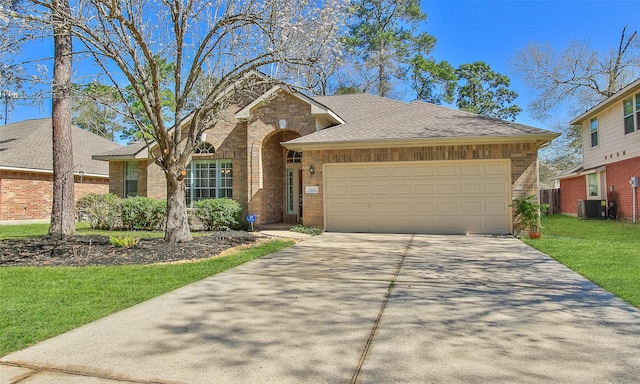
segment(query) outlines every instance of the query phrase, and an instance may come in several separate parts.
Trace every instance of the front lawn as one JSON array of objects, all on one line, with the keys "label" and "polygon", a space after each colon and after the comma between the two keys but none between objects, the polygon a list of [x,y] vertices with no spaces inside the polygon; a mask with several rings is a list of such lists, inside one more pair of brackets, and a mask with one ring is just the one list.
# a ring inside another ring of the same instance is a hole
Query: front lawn
[{"label": "front lawn", "polygon": [[640,223],[636,224],[621,221],[583,220],[567,216],[556,215],[543,218],[542,238],[537,240],[523,239],[523,241],[560,262],[640,309]]},{"label": "front lawn", "polygon": [[276,251],[292,244],[291,240],[276,240],[223,257],[196,262],[177,264],[161,264],[140,266],[84,267],[0,267],[0,356],[62,333],[141,302]]}]

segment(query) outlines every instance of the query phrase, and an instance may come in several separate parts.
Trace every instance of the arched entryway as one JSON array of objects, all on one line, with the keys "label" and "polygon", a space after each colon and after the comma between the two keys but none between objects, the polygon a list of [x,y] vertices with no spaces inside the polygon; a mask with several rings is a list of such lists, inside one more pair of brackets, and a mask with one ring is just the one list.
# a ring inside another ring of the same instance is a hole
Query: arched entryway
[{"label": "arched entryway", "polygon": [[264,220],[262,224],[280,223],[284,222],[295,223],[299,221],[302,214],[301,207],[302,203],[301,182],[301,157],[299,153],[288,151],[281,143],[300,137],[299,133],[288,130],[279,130],[266,137],[262,146],[263,189],[261,193],[261,209]]}]

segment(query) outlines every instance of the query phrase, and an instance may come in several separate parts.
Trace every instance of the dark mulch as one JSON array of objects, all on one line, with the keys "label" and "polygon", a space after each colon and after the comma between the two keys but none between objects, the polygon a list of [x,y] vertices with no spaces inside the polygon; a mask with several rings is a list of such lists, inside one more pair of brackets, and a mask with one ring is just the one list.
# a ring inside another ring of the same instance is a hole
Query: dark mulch
[{"label": "dark mulch", "polygon": [[83,266],[149,264],[208,258],[217,255],[226,250],[234,247],[253,244],[266,237],[251,232],[233,231],[224,231],[205,236],[194,237],[194,240],[186,243],[172,244],[166,243],[161,239],[141,239],[137,246],[129,248],[116,247],[112,246],[108,237],[95,235],[82,235],[61,239],[49,237],[44,237],[15,240],[0,240],[0,266]]}]

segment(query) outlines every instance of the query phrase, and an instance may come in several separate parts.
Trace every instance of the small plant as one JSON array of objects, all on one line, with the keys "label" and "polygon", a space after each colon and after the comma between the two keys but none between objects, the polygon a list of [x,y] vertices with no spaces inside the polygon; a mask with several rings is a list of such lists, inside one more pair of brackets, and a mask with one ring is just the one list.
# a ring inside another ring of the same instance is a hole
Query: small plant
[{"label": "small plant", "polygon": [[312,226],[296,225],[291,228],[290,227],[290,231],[295,232],[307,234],[314,236],[318,235],[322,233],[322,229],[317,227]]},{"label": "small plant", "polygon": [[549,204],[540,204],[534,201],[535,196],[531,195],[526,197],[517,198],[513,199],[513,203],[509,206],[514,207],[514,215],[516,222],[521,230],[528,229],[530,233],[538,233],[540,226],[540,219],[543,215],[545,210],[549,208]]},{"label": "small plant", "polygon": [[114,236],[110,236],[110,241],[113,246],[117,248],[127,248],[136,247],[138,244],[140,240],[139,238],[127,237],[129,236],[122,237]]}]

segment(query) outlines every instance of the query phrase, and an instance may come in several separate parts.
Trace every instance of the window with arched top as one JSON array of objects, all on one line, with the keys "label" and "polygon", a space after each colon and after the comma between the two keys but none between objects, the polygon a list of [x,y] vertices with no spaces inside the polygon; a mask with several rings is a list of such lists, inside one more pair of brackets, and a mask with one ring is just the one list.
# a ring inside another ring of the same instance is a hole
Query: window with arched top
[{"label": "window with arched top", "polygon": [[199,143],[194,152],[196,154],[213,154],[215,153],[215,149],[212,144],[203,141]]},{"label": "window with arched top", "polygon": [[296,152],[292,150],[288,150],[287,155],[286,162],[289,163],[301,163],[301,158],[302,154],[300,152]]}]

